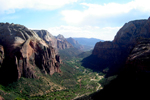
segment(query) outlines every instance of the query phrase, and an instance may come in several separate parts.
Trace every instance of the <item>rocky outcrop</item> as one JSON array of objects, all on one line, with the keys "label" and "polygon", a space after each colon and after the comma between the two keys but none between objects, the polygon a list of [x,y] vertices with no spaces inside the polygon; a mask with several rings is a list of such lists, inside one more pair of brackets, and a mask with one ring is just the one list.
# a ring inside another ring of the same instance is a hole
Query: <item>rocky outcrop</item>
[{"label": "rocky outcrop", "polygon": [[137,39],[141,37],[148,37],[146,36],[150,37],[150,34],[149,36],[148,32],[143,32],[143,30],[147,30],[146,28],[148,23],[150,22],[147,20],[134,20],[136,21],[131,21],[125,24],[118,32],[113,41],[115,43],[117,43],[121,45],[126,45],[130,44],[129,45],[134,42],[136,42]]},{"label": "rocky outcrop", "polygon": [[76,48],[80,50],[83,50],[84,48],[84,46],[79,44],[78,41],[77,41],[74,39],[70,37],[70,38],[65,39]]},{"label": "rocky outcrop", "polygon": [[[102,90],[90,95],[88,98],[91,98],[92,100],[103,99],[117,99],[117,100],[121,99],[122,96],[124,100],[125,99],[140,99],[138,98],[147,99],[149,96],[149,92],[147,92],[150,88],[150,78],[149,80],[150,74],[150,39],[140,39],[135,45],[131,51],[131,52],[128,57],[127,61],[126,61],[124,69],[118,75],[116,79],[112,80],[109,84],[105,85],[103,89]],[[80,100],[86,100],[84,99],[77,99]],[[118,95],[120,96],[116,96],[116,94]]]},{"label": "rocky outcrop", "polygon": [[[112,67],[111,72],[109,75],[110,75],[114,74],[120,70],[120,66],[122,66],[124,62],[125,64],[126,59],[126,55],[128,52],[127,53],[126,48],[120,47],[121,46],[117,44],[109,41],[104,41],[106,42],[100,42],[96,43],[96,44],[92,53],[93,54],[88,57],[83,59],[83,66],[93,69],[94,71],[98,71],[98,72],[100,71],[104,73],[107,73],[110,68]],[[114,67],[115,65],[115,69]]]},{"label": "rocky outcrop", "polygon": [[48,45],[53,47],[53,48],[57,49],[57,39],[50,33],[46,30],[34,30],[40,38],[44,40]]},{"label": "rocky outcrop", "polygon": [[[4,23],[0,23],[0,53],[1,53],[0,57],[0,61],[2,65],[2,67],[0,70],[1,77],[0,77],[2,81],[2,79],[7,77],[8,78],[7,81],[13,81],[16,79],[20,79],[21,77],[32,78],[38,78],[38,71],[39,69],[42,73],[51,75],[55,72],[60,72],[59,66],[60,60],[58,55],[56,55],[54,48],[46,44],[44,40],[43,40],[33,31],[21,25],[15,24]],[[5,57],[3,56],[4,54],[5,56]]]},{"label": "rocky outcrop", "polygon": [[74,47],[64,38],[64,36],[59,34],[59,35],[55,37],[46,30],[34,30],[38,35],[39,37],[45,41],[48,45],[53,47],[58,54],[59,49],[60,50],[63,50],[66,49]]},{"label": "rocky outcrop", "polygon": [[0,45],[0,68],[2,64],[4,59],[4,49],[2,45]]},{"label": "rocky outcrop", "polygon": [[68,42],[64,37],[64,36],[59,34],[56,38],[57,40],[57,48],[60,50],[71,48],[73,48],[72,44],[68,43]]},{"label": "rocky outcrop", "polygon": [[6,100],[1,96],[0,96],[0,100]]},{"label": "rocky outcrop", "polygon": [[[112,55],[114,55],[115,57],[115,55],[113,51],[117,50],[118,48],[119,50],[119,45],[111,42],[109,41],[105,41],[107,42],[100,42],[96,43],[95,47],[92,54],[95,55],[99,56],[97,57],[107,56],[109,54]],[[103,53],[106,53],[106,55],[103,55]],[[112,52],[107,52],[110,50]],[[107,51],[106,52],[106,50],[107,50]],[[102,53],[99,53],[100,52]],[[112,54],[110,54],[110,53],[111,53]],[[108,54],[107,54],[107,53],[108,53]]]},{"label": "rocky outcrop", "polygon": [[71,38],[67,38],[67,41],[73,45],[75,45],[79,44],[77,41],[70,37]]},{"label": "rocky outcrop", "polygon": [[[150,38],[150,18],[147,20],[139,20],[131,21],[127,23],[120,29],[112,42],[98,42],[95,46],[92,54],[91,57],[89,57],[83,60],[83,65],[87,65],[86,66],[91,68],[93,67],[95,70],[104,69],[108,67],[111,71],[112,73],[114,69],[118,69],[121,67],[119,67],[120,65],[123,69],[123,65],[125,65],[126,60],[131,51],[132,50],[139,39],[144,38]],[[94,62],[93,60],[91,64],[87,64],[86,62],[91,62],[87,59],[92,59],[92,58],[96,60]],[[97,66],[97,67],[91,66],[93,65]]]},{"label": "rocky outcrop", "polygon": [[128,57],[126,64],[126,68],[134,70],[135,73],[136,71],[136,75],[138,73],[150,73],[150,62],[149,64],[150,60],[150,39],[141,39],[143,40],[139,40],[139,41],[134,48]]}]

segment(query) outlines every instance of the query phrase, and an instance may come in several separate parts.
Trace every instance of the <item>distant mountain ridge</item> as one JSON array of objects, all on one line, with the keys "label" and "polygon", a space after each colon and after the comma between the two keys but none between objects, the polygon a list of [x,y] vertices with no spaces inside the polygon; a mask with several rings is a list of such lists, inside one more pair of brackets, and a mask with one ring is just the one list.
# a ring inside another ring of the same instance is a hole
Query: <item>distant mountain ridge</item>
[{"label": "distant mountain ridge", "polygon": [[56,48],[54,49],[58,52],[60,50],[72,48],[74,47],[80,50],[84,51],[88,51],[93,49],[95,44],[98,42],[101,42],[99,41],[103,42],[104,41],[99,39],[93,38],[75,38],[69,37],[71,38],[65,38],[63,35],[59,34],[58,36],[54,36],[49,32],[46,30],[32,30],[37,33],[38,36],[46,42],[46,43],[54,48]]},{"label": "distant mountain ridge", "polygon": [[96,43],[102,41],[100,42],[104,42],[104,40],[93,38],[72,38],[75,39],[77,41],[78,41],[79,44],[83,45],[94,46]]},{"label": "distant mountain ridge", "polygon": [[59,34],[56,38],[57,40],[57,48],[60,50],[66,49],[73,48],[72,44],[67,41],[64,37],[64,36]]},{"label": "distant mountain ridge", "polygon": [[39,37],[45,41],[46,43],[54,48],[55,48],[56,52],[58,52],[60,50],[71,48],[73,48],[72,44],[71,44],[65,39],[63,35],[60,34],[57,36],[56,37],[51,34],[51,33],[46,30],[32,30],[37,33]]},{"label": "distant mountain ridge", "polygon": [[81,50],[86,51],[92,50],[97,42],[101,42],[99,41],[103,42],[104,41],[99,39],[93,38],[75,38],[69,37],[71,38],[67,38],[67,41],[73,45],[75,47]]},{"label": "distant mountain ridge", "polygon": [[77,41],[71,37],[66,39],[69,43],[70,43],[76,48],[80,50],[84,50],[84,46],[78,43],[78,41]]}]

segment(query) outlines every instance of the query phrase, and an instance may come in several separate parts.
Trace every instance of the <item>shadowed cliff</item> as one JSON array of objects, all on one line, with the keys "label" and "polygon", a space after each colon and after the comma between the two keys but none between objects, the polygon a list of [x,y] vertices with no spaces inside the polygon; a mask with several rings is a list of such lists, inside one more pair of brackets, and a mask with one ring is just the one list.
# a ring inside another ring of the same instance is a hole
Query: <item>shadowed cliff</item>
[{"label": "shadowed cliff", "polygon": [[118,74],[119,71],[121,71],[125,64],[127,58],[133,48],[137,42],[140,38],[149,38],[150,36],[150,18],[147,20],[139,20],[131,21],[125,24],[117,33],[117,34],[112,42],[107,41],[105,42],[100,42],[96,43],[96,44],[93,51],[92,55],[88,57],[83,60],[83,66],[93,69],[95,71],[102,71],[107,68],[109,69],[107,74],[108,76],[116,74]]}]

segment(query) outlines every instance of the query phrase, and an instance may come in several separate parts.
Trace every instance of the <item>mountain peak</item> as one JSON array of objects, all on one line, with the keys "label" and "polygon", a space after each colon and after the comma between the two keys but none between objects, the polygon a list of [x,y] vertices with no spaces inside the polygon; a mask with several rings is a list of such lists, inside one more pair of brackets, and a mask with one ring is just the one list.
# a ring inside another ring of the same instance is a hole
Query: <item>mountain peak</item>
[{"label": "mountain peak", "polygon": [[65,39],[63,35],[59,34],[57,37],[57,39]]},{"label": "mountain peak", "polygon": [[67,37],[67,42],[68,40],[70,44],[71,43],[73,45],[79,44],[78,41],[77,41],[71,37],[69,37],[68,39]]}]

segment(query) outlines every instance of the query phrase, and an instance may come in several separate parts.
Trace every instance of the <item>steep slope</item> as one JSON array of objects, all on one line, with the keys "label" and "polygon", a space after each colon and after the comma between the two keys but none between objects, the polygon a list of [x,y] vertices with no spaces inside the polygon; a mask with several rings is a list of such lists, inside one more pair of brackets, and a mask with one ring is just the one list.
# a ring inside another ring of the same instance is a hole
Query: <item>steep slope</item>
[{"label": "steep slope", "polygon": [[54,48],[46,44],[34,31],[30,30],[24,26],[16,24],[2,23],[0,23],[0,49],[1,53],[0,58],[1,65],[0,74],[0,82],[3,83],[8,83],[16,80],[22,78],[20,77],[31,78],[38,78],[38,73],[42,73],[51,75],[55,72],[60,72],[59,66],[60,62],[60,59],[58,55],[56,55]]},{"label": "steep slope", "polygon": [[59,50],[68,49],[68,48],[72,48],[73,46],[69,43],[68,42],[64,37],[64,36],[59,34],[59,35],[55,37],[50,33],[46,30],[34,30],[40,38],[44,40],[48,45],[53,47],[56,51],[58,53]]},{"label": "steep slope", "polygon": [[57,39],[50,33],[46,30],[32,30],[36,32],[38,36],[42,39],[49,45],[56,49],[57,49]]},{"label": "steep slope", "polygon": [[76,48],[67,48],[69,49],[59,50],[60,59],[61,58],[63,60],[69,60],[77,56],[81,53],[82,53],[82,51]]},{"label": "steep slope", "polygon": [[136,80],[141,79],[139,80],[143,79],[148,80],[145,78],[150,76],[146,76],[144,79],[144,77],[140,79],[139,75],[142,75],[144,73],[149,75],[150,73],[150,62],[149,64],[150,60],[150,41],[149,37],[148,39],[144,38],[146,39],[142,38],[144,39],[140,39],[135,46],[128,57],[127,61],[126,62],[126,67],[125,65],[126,70],[128,70],[132,71],[132,74],[137,74],[134,76],[138,79]]},{"label": "steep slope", "polygon": [[89,67],[95,70],[102,70],[108,67],[111,71],[110,74],[113,74],[118,73],[118,70],[122,69],[123,65],[124,65],[127,58],[130,52],[133,48],[138,40],[141,38],[149,38],[150,36],[150,18],[147,20],[139,20],[131,21],[127,23],[120,29],[112,42],[98,42],[95,46],[92,55],[87,58],[86,57],[83,61],[83,65],[87,67]]},{"label": "steep slope", "polygon": [[57,40],[57,48],[60,50],[71,48],[73,48],[72,44],[68,43],[68,42],[64,37],[64,36],[59,34],[56,38]]},{"label": "steep slope", "polygon": [[84,46],[79,44],[78,41],[77,41],[74,39],[70,37],[70,38],[65,39],[76,48],[78,48],[80,50],[84,50]]},{"label": "steep slope", "polygon": [[89,97],[91,100],[104,99],[115,99],[119,100],[123,98],[124,99],[137,99],[142,98],[140,99],[145,99],[149,98],[149,94],[148,90],[150,89],[149,83],[150,85],[150,78],[149,80],[150,74],[150,39],[140,39],[135,45],[135,46],[131,51],[125,64],[125,67],[121,73],[119,73],[118,77],[112,81],[107,85],[104,88],[104,89],[96,93],[92,94],[88,97],[79,99],[77,100],[87,100]]}]

